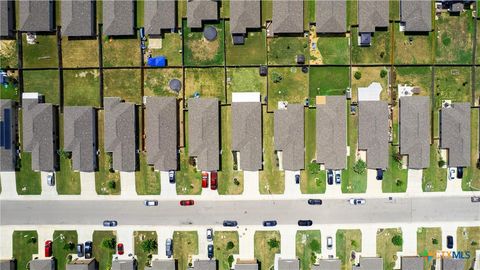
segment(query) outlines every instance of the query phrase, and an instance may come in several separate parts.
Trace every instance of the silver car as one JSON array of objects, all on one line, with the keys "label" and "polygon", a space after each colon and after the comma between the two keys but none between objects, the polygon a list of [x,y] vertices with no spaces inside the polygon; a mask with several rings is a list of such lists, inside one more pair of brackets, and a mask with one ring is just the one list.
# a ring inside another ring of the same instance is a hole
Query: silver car
[{"label": "silver car", "polygon": [[49,172],[46,177],[47,181],[47,185],[50,186],[55,186],[55,176],[53,172]]},{"label": "silver car", "polygon": [[166,239],[166,255],[169,259],[173,254],[173,242],[171,238],[167,238],[169,239]]},{"label": "silver car", "polygon": [[213,241],[213,230],[214,229],[211,228],[207,229],[206,233],[206,237],[209,242]]}]

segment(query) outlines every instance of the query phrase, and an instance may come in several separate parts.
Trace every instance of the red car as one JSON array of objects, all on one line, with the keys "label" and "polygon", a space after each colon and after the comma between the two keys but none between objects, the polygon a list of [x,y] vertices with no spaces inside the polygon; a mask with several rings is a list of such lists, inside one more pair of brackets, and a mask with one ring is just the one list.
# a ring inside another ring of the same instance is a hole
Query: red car
[{"label": "red car", "polygon": [[194,205],[194,200],[181,200],[180,203],[181,206],[190,206]]},{"label": "red car", "polygon": [[117,246],[117,251],[118,255],[123,255],[124,253],[124,247],[122,243],[118,243]]},{"label": "red car", "polygon": [[52,242],[51,240],[47,240],[45,243],[45,257],[51,257],[52,255]]},{"label": "red car", "polygon": [[211,190],[216,190],[217,188],[217,173],[218,172],[215,171],[211,172],[210,183]]},{"label": "red car", "polygon": [[208,173],[206,172],[202,172],[202,188],[207,188],[208,186]]}]

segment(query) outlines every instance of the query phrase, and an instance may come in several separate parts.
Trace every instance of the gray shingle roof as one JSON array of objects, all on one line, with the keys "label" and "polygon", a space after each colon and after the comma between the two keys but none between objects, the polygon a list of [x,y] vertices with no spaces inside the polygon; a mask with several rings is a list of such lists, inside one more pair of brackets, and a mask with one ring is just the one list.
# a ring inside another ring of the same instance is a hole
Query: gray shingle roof
[{"label": "gray shingle roof", "polygon": [[388,144],[389,140],[388,127],[388,104],[384,101],[359,101],[359,125],[358,148],[367,151],[366,157],[367,167],[371,169],[386,169],[388,166]]},{"label": "gray shingle roof", "polygon": [[430,101],[428,96],[411,96],[409,97],[400,97],[400,116],[399,120],[400,140],[400,153],[403,155],[408,155],[408,167],[414,169],[421,169],[429,167],[430,159]]},{"label": "gray shingle roof", "polygon": [[240,151],[240,169],[247,171],[257,171],[262,169],[262,123],[261,116],[262,118],[261,103],[259,102],[232,102],[232,151]]},{"label": "gray shingle roof", "polygon": [[29,264],[31,270],[55,270],[55,260],[51,259],[33,259],[35,260],[31,260]]},{"label": "gray shingle roof", "polygon": [[97,157],[96,155],[97,151],[96,138],[97,134],[96,125],[97,118],[94,108],[89,106],[66,106],[64,109],[64,145],[63,147],[65,151],[72,152],[73,169],[77,171],[88,172],[94,172],[97,167]]},{"label": "gray shingle roof", "polygon": [[190,28],[201,28],[203,22],[208,21],[213,21],[218,20],[218,5],[217,1],[213,0],[187,0],[187,26]]},{"label": "gray shingle roof", "polygon": [[273,9],[272,28],[274,34],[291,34],[302,33],[304,32],[303,21],[303,0],[273,0]]},{"label": "gray shingle roof", "polygon": [[236,263],[234,269],[237,270],[258,270],[259,268],[258,263]]},{"label": "gray shingle roof", "polygon": [[126,102],[122,102],[120,98],[116,97],[106,97],[104,100],[105,115],[104,126],[104,134],[105,152],[113,152],[113,169],[119,171],[132,172],[136,170],[137,147],[136,142],[136,108],[134,103]]},{"label": "gray shingle roof", "polygon": [[247,29],[259,28],[261,27],[260,0],[236,0],[234,1],[230,1],[230,30],[231,34],[246,34]]},{"label": "gray shingle roof", "polygon": [[383,270],[383,258],[369,257],[360,257],[359,266],[354,266],[353,265],[352,270]]},{"label": "gray shingle roof", "polygon": [[22,31],[35,32],[46,32],[54,30],[54,16],[53,12],[54,4],[52,0],[23,0],[19,2],[19,24],[18,29]]},{"label": "gray shingle roof", "polygon": [[188,146],[189,156],[197,156],[197,168],[202,171],[215,171],[219,169],[219,159],[220,155],[219,148],[219,102],[217,98],[196,98],[194,99],[189,99],[188,104],[189,111],[188,114]]},{"label": "gray shingle roof", "polygon": [[161,260],[156,259],[152,261],[152,266],[150,267],[146,266],[145,269],[148,270],[176,270],[176,263],[174,259],[171,259]]},{"label": "gray shingle roof", "polygon": [[[15,102],[12,100],[6,100],[2,99],[0,102],[0,122],[3,127],[1,133],[2,131],[2,140],[8,140],[4,146],[0,145],[0,171],[15,171],[17,156],[16,152],[17,136],[18,131],[17,126],[17,111]],[[5,115],[6,110],[10,112],[6,113],[10,115]]]},{"label": "gray shingle roof", "polygon": [[388,0],[358,0],[358,13],[359,33],[363,33],[367,32],[374,33],[376,27],[388,27],[389,19],[389,4]]},{"label": "gray shingle roof", "polygon": [[97,268],[97,264],[95,259],[83,259],[82,258],[74,260],[66,265],[66,270],[96,270]]},{"label": "gray shingle roof", "polygon": [[323,163],[327,169],[344,169],[346,166],[346,153],[347,149],[346,140],[346,100],[345,96],[326,96],[326,104],[316,104],[316,151],[317,155],[316,159],[317,163]]},{"label": "gray shingle roof", "polygon": [[448,165],[451,167],[465,167],[470,166],[471,137],[471,124],[470,120],[471,114],[469,103],[452,103],[450,108],[442,108],[440,115],[441,116],[440,123],[440,147],[448,150]]},{"label": "gray shingle roof", "polygon": [[401,270],[423,270],[424,268],[424,263],[425,259],[423,257],[415,256],[410,256],[406,257],[402,257],[401,260]]},{"label": "gray shingle roof", "polygon": [[297,259],[279,259],[278,262],[278,270],[299,270],[300,268],[300,261]]},{"label": "gray shingle roof", "polygon": [[283,163],[283,169],[293,171],[304,169],[304,107],[300,104],[288,104],[287,110],[274,110],[274,142],[275,150],[282,151]]},{"label": "gray shingle roof", "polygon": [[95,29],[95,1],[89,0],[62,0],[61,3],[61,22],[62,26],[61,30],[62,36],[94,36],[96,32]]},{"label": "gray shingle roof", "polygon": [[316,3],[316,33],[346,33],[346,0],[317,0]]},{"label": "gray shingle roof", "polygon": [[37,99],[24,98],[22,108],[23,125],[22,129],[23,139],[23,151],[32,153],[32,170],[37,171],[53,172],[57,167],[57,141],[56,143],[57,136],[56,132],[57,126],[57,116],[56,109],[52,104],[42,103]]},{"label": "gray shingle roof", "polygon": [[312,270],[340,270],[341,268],[341,261],[338,259],[320,259],[318,265],[314,265],[312,266]]},{"label": "gray shingle roof", "polygon": [[451,270],[464,270],[465,268],[466,260],[464,259],[458,259],[446,258],[442,258],[442,269]]},{"label": "gray shingle roof", "polygon": [[134,27],[135,27],[134,20],[134,1],[130,0],[110,0],[108,1],[103,1],[102,5],[103,7],[103,34],[109,36],[126,36],[135,34]]},{"label": "gray shingle roof", "polygon": [[168,30],[176,28],[176,0],[151,0],[144,2],[144,17],[145,31],[147,35],[160,35],[162,32],[162,30]]},{"label": "gray shingle roof", "polygon": [[405,32],[428,32],[432,30],[432,4],[430,1],[416,0],[400,0],[400,20],[405,23]]},{"label": "gray shingle roof", "polygon": [[15,270],[16,268],[16,261],[12,259],[8,260],[0,260],[0,270]]},{"label": "gray shingle roof", "polygon": [[216,260],[198,260],[198,259],[194,261],[194,266],[192,267],[187,268],[187,269],[194,270],[217,270],[217,264]]},{"label": "gray shingle roof", "polygon": [[14,26],[15,22],[14,17],[14,1],[12,0],[4,0],[0,1],[0,37],[12,37],[13,35]]},{"label": "gray shingle roof", "polygon": [[136,260],[132,259],[130,260],[126,259],[128,260],[113,260],[111,269],[114,270],[136,270],[137,268],[137,264]]},{"label": "gray shingle roof", "polygon": [[163,171],[175,170],[178,168],[177,157],[177,138],[178,134],[177,129],[177,100],[173,97],[146,97],[146,142],[147,160],[148,164],[153,164],[156,170]]}]

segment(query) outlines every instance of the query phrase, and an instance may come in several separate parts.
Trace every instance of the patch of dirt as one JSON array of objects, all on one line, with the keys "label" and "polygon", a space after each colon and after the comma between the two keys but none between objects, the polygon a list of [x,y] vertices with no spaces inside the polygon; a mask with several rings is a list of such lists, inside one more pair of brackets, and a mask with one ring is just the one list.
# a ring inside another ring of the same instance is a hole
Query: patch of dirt
[{"label": "patch of dirt", "polygon": [[192,52],[192,55],[195,60],[205,61],[213,58],[217,52],[220,46],[220,42],[218,38],[213,41],[209,42],[204,39],[196,40],[191,42],[190,46],[189,46]]},{"label": "patch of dirt", "polygon": [[0,56],[3,58],[8,58],[15,57],[16,51],[16,44],[14,40],[4,40],[0,42]]}]

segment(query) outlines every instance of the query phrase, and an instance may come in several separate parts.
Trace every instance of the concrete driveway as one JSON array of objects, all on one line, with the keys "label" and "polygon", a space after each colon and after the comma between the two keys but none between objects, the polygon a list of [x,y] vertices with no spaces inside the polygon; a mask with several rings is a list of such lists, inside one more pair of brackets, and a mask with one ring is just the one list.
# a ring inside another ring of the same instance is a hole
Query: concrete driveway
[{"label": "concrete driveway", "polygon": [[90,197],[94,197],[97,195],[95,187],[95,173],[81,172],[80,171],[81,189],[81,195],[84,196]]},{"label": "concrete driveway", "polygon": [[135,172],[120,172],[121,192],[121,196],[134,199],[132,198],[138,198],[137,195],[136,191],[135,178]]},{"label": "concrete driveway", "polygon": [[16,179],[15,172],[0,172],[0,177],[1,191],[2,197],[9,198],[15,197],[17,196],[16,185]]},{"label": "concrete driveway", "polygon": [[52,186],[49,186],[47,183],[47,178],[48,172],[42,172],[40,173],[41,181],[41,185],[42,193],[41,191],[42,197],[43,197],[47,199],[53,199],[58,198],[58,194],[56,189],[56,185]]},{"label": "concrete driveway", "polygon": [[[326,259],[331,258],[336,258],[336,233],[337,229],[333,226],[328,226],[322,230],[321,233],[321,241],[322,255],[321,257]],[[328,236],[332,238],[332,247],[330,250],[327,246],[327,240]]]},{"label": "concrete driveway", "polygon": [[169,173],[164,171],[162,171],[161,173],[160,171],[161,187],[161,195],[162,197],[175,198],[176,194],[177,196],[176,189],[176,184],[171,184],[169,181]]},{"label": "concrete driveway", "polygon": [[242,196],[255,197],[256,197],[260,196],[259,189],[259,172],[257,171],[244,171],[244,190]]},{"label": "concrete driveway", "polygon": [[294,197],[300,195],[301,195],[300,184],[296,184],[295,175],[300,174],[300,172],[298,171],[285,171],[285,188],[284,195],[288,197]]},{"label": "concrete driveway", "polygon": [[174,229],[170,227],[166,227],[159,230],[156,230],[158,239],[158,259],[167,259],[166,252],[166,240],[169,238],[173,239],[173,235]]},{"label": "concrete driveway", "polygon": [[122,226],[123,227],[118,227],[117,231],[116,229],[117,235],[117,243],[122,243],[124,246],[124,255],[117,255],[119,259],[127,259],[131,257],[134,253],[134,237],[133,233],[135,229],[131,226],[126,227]]}]

